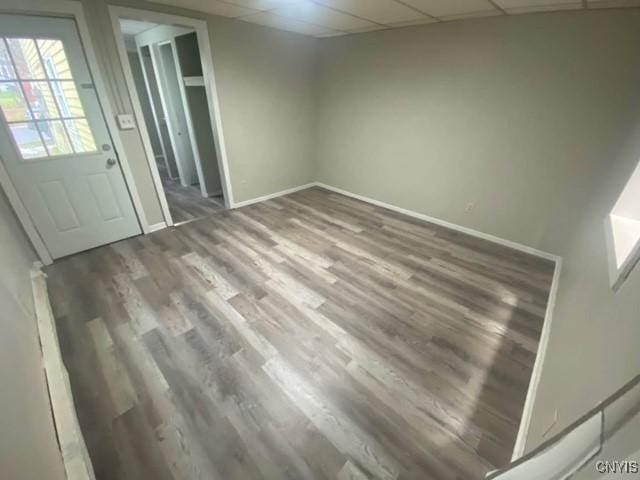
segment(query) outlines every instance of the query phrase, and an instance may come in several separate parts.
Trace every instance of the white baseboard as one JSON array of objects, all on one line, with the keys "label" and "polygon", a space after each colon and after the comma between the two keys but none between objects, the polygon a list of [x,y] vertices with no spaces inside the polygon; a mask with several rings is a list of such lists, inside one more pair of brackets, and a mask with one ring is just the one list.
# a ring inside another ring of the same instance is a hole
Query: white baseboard
[{"label": "white baseboard", "polygon": [[280,191],[243,201],[234,203],[230,208],[238,208],[246,206],[264,201],[289,194],[312,187],[317,184],[313,182],[302,185],[288,189]]},{"label": "white baseboard", "polygon": [[46,282],[46,275],[41,270],[37,262],[31,270],[31,280],[36,321],[42,356],[42,364],[48,390],[52,421],[57,435],[61,458],[66,474],[66,478],[81,480],[95,480],[94,471],[78,419],[68,373],[63,361],[58,340],[55,320],[51,309]]},{"label": "white baseboard", "polygon": [[167,226],[166,222],[161,222],[151,225],[149,225],[149,233],[152,233],[162,229],[166,228]]},{"label": "white baseboard", "polygon": [[499,244],[513,249],[555,262],[555,267],[542,330],[525,402],[512,457],[512,461],[523,455],[531,421],[534,403],[541,376],[549,339],[553,314],[559,283],[562,261],[562,257],[524,245],[452,223],[410,210],[392,205],[319,182],[314,182],[316,186],[378,206],[473,236]]},{"label": "white baseboard", "polygon": [[357,194],[319,182],[315,182],[314,185],[329,190],[378,206],[419,219],[473,236],[499,244],[513,249],[552,261],[556,261],[560,258],[556,255],[536,249],[532,247],[508,240],[499,237],[466,227],[420,213]]},{"label": "white baseboard", "polygon": [[550,291],[546,308],[544,321],[535,361],[530,380],[517,436],[511,461],[515,461],[525,454],[525,448],[532,416],[534,404],[541,378],[545,358],[550,335],[553,316],[553,311],[555,306],[559,284],[562,265],[562,257],[557,257]]}]

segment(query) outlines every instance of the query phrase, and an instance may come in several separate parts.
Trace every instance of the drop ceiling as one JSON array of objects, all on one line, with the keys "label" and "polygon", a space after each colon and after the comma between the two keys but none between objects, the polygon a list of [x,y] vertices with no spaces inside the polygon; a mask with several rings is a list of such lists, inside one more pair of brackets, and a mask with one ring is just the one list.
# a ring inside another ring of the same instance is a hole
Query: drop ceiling
[{"label": "drop ceiling", "polygon": [[546,11],[617,7],[640,7],[640,0],[152,0],[158,3],[172,5],[217,15],[224,16],[316,37],[327,37],[415,25],[426,24],[467,18],[506,15]]}]

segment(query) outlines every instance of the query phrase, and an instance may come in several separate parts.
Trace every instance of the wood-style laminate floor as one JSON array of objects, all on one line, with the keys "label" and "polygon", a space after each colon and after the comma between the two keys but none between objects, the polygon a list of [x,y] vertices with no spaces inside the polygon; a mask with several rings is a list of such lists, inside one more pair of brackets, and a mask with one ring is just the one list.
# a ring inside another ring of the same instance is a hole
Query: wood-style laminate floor
[{"label": "wood-style laminate floor", "polygon": [[553,270],[550,262],[316,188],[232,211],[220,211],[204,219],[86,252],[55,263],[47,269],[50,294],[81,425],[98,479],[138,480],[191,479],[223,480],[284,479],[481,479],[489,469],[506,464],[511,454],[536,351]]},{"label": "wood-style laminate floor", "polygon": [[182,223],[211,215],[217,211],[224,208],[223,196],[203,197],[198,186],[182,186],[179,181],[170,179],[161,173],[161,178],[167,201],[174,224]]}]

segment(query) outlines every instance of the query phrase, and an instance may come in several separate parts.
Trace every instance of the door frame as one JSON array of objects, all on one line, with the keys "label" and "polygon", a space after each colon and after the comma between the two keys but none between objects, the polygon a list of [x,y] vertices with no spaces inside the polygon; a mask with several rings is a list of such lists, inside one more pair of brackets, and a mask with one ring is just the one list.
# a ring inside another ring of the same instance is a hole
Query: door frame
[{"label": "door frame", "polygon": [[[149,233],[154,229],[148,223],[125,150],[117,127],[114,113],[97,58],[82,4],[72,0],[3,0],[0,10],[0,14],[17,15],[44,16],[70,18],[75,21],[79,36],[93,81],[97,96],[107,128],[113,142],[133,206],[143,233]],[[52,257],[30,216],[5,168],[4,163],[0,161],[0,184],[3,188],[12,207],[43,264],[48,265],[54,262]]]},{"label": "door frame", "polygon": [[203,197],[208,197],[209,193],[206,188],[206,184],[202,166],[202,160],[200,156],[200,150],[198,145],[186,91],[184,83],[184,77],[176,44],[175,36],[169,41],[174,59],[174,64],[178,79],[178,86],[180,93],[181,100],[185,116],[189,138],[192,145],[192,150],[197,174],[199,181],[199,186]]},{"label": "door frame", "polygon": [[[172,41],[160,42],[162,43],[139,45],[139,47],[146,46],[149,50],[152,66],[153,73],[158,90],[161,105],[165,116],[164,120],[167,127],[167,131],[172,148],[178,174],[178,180],[182,186],[186,186],[183,182],[183,170],[184,160],[178,146],[178,140],[176,137],[177,126],[173,123],[177,121],[172,114],[174,110],[168,102],[168,98],[172,95],[165,91],[165,84],[167,81],[165,69],[169,68],[159,56],[159,48],[163,45],[170,45]],[[174,54],[174,62],[177,61]],[[180,82],[180,76],[176,81]]]},{"label": "door frame", "polygon": [[[124,42],[124,38],[120,30],[119,19],[124,18],[134,20],[185,27],[195,30],[197,37],[203,73],[203,77],[210,115],[211,127],[216,149],[225,207],[229,209],[235,206],[227,154],[222,125],[220,103],[216,83],[208,26],[205,20],[136,8],[109,5],[112,27],[116,41],[118,53],[125,76],[126,83],[133,106],[134,113],[142,138],[148,165],[151,171],[158,197],[166,199],[156,163],[147,129],[144,125],[142,110],[129,63]],[[161,202],[164,216],[168,224],[173,224],[172,218],[168,206]]]}]

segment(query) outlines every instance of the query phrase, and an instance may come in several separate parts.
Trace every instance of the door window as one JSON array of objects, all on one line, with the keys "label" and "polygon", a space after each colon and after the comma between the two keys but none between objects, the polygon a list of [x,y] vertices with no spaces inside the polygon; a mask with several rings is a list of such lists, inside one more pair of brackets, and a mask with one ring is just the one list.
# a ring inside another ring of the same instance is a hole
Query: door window
[{"label": "door window", "polygon": [[20,38],[0,38],[0,108],[22,159],[32,159],[77,153],[95,152],[97,148],[93,133],[88,123],[80,97],[68,63],[64,47],[61,41],[56,39]]}]

